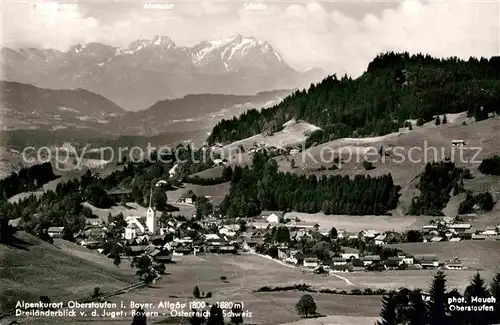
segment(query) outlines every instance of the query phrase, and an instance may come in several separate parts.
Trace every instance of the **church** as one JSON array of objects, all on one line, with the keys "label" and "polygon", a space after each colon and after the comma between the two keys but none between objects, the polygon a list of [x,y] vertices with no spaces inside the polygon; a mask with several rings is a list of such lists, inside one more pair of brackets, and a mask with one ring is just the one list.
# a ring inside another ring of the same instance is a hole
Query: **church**
[{"label": "church", "polygon": [[146,214],[146,217],[140,216],[130,216],[126,217],[127,226],[125,229],[124,238],[127,240],[139,239],[141,240],[158,234],[159,230],[158,220],[156,210],[152,205],[152,189],[150,189],[149,204]]}]

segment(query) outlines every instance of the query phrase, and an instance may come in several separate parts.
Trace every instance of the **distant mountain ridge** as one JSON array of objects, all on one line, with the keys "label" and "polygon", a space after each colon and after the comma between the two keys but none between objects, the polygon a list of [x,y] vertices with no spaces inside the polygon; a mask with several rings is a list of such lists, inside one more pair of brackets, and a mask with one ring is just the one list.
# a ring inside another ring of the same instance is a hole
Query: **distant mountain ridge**
[{"label": "distant mountain ridge", "polygon": [[0,80],[0,110],[2,117],[0,125],[2,131],[17,130],[26,130],[63,131],[68,132],[73,130],[80,135],[87,133],[93,137],[100,135],[133,135],[150,136],[171,132],[181,132],[208,131],[219,121],[224,118],[231,118],[238,115],[251,108],[259,108],[274,105],[293,92],[293,89],[269,91],[246,96],[218,94],[206,94],[188,95],[178,99],[159,101],[147,109],[135,112],[128,112],[106,98],[83,89],[63,90],[46,89],[20,83]]},{"label": "distant mountain ridge", "polygon": [[321,69],[315,69],[305,72],[299,72],[290,67],[281,56],[268,42],[240,35],[236,35],[219,40],[205,41],[191,47],[179,47],[168,36],[156,36],[151,39],[142,39],[131,42],[127,48],[117,47],[96,43],[80,44],[73,46],[66,52],[49,49],[40,49],[30,48],[17,50],[6,48],[1,49],[2,79],[35,85],[39,87],[57,89],[80,88],[102,95],[128,110],[144,109],[165,98],[178,98],[190,94],[211,93],[245,95],[273,89],[303,88],[325,76]]}]

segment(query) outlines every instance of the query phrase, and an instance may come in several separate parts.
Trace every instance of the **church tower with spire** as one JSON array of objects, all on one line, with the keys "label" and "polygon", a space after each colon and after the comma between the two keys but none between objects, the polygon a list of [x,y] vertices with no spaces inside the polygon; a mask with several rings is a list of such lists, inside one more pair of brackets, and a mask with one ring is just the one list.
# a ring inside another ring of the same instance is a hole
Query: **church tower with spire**
[{"label": "church tower with spire", "polygon": [[150,232],[154,234],[156,233],[156,210],[152,205],[152,187],[150,191],[149,201],[149,205],[147,210],[146,223],[147,227],[149,231]]}]

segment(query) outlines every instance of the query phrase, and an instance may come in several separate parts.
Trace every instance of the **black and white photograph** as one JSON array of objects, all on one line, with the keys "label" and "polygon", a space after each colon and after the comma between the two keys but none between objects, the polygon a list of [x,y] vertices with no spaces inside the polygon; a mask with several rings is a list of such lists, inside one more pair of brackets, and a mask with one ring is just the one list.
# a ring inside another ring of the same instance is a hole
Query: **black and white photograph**
[{"label": "black and white photograph", "polygon": [[3,0],[0,4],[0,325],[374,325],[500,325],[500,0],[331,0],[321,1],[169,0]]}]

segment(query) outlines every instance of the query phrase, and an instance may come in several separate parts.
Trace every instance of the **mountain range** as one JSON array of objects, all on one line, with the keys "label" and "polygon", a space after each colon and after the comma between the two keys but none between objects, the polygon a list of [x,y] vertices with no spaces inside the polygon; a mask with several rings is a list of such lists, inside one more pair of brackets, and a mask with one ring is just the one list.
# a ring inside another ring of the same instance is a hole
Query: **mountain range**
[{"label": "mountain range", "polygon": [[0,81],[0,113],[2,117],[0,125],[3,131],[25,130],[54,131],[62,132],[66,135],[71,132],[94,137],[98,135],[107,136],[128,135],[139,136],[155,136],[163,133],[196,132],[202,133],[206,138],[206,133],[221,119],[229,119],[242,113],[251,108],[260,108],[274,105],[293,92],[293,90],[278,90],[259,93],[252,95],[199,94],[189,95],[176,99],[159,101],[147,109],[135,112],[125,110],[110,100],[102,96],[83,89],[63,90],[46,89],[16,82]]},{"label": "mountain range", "polygon": [[306,72],[299,72],[289,66],[282,57],[268,42],[239,35],[218,40],[204,41],[192,47],[177,46],[168,36],[156,36],[151,39],[142,39],[131,42],[127,48],[110,46],[99,43],[80,44],[73,46],[66,52],[50,49],[25,48],[21,49],[2,48],[1,57],[2,79],[50,89],[84,89],[108,98],[122,108],[135,111],[149,107],[158,101],[170,98],[179,98],[189,94],[204,94],[208,93],[246,95],[274,89],[286,89],[307,87],[312,81],[318,81],[325,75],[321,69],[313,69]]}]

